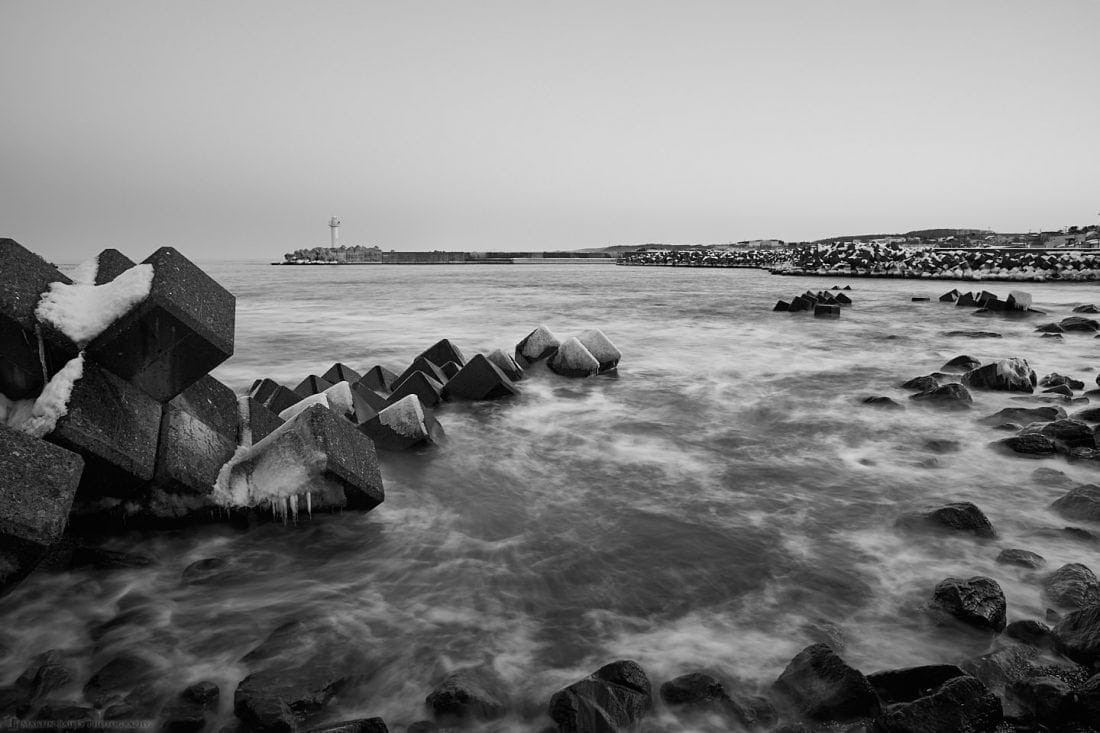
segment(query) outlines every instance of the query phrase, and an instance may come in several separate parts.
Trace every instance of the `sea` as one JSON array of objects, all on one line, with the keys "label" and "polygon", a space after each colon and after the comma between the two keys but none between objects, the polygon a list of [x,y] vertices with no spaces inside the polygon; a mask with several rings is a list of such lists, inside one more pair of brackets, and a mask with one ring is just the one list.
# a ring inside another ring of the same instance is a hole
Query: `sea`
[{"label": "sea", "polygon": [[[114,654],[131,649],[156,658],[169,688],[212,679],[222,688],[216,731],[233,720],[232,693],[247,670],[240,658],[288,620],[332,624],[354,639],[367,660],[365,682],[336,696],[322,719],[382,716],[393,731],[429,716],[424,698],[450,671],[487,664],[509,684],[512,712],[493,730],[540,731],[548,724],[546,703],[554,692],[618,658],[638,661],[654,686],[689,671],[711,672],[738,698],[765,690],[801,648],[825,640],[862,672],[929,663],[954,663],[994,648],[991,639],[938,626],[926,610],[934,586],[946,577],[992,576],[1005,590],[1009,619],[1046,619],[1043,573],[1073,561],[1100,570],[1099,545],[1069,534],[1048,506],[1068,489],[1036,468],[1062,470],[1071,484],[1097,481],[1097,463],[1007,456],[990,445],[1008,435],[978,421],[1004,407],[1040,405],[1028,395],[975,391],[973,410],[949,413],[911,401],[901,382],[933,372],[960,353],[983,360],[1025,357],[1040,376],[1056,371],[1096,388],[1100,342],[1088,333],[1043,340],[1034,327],[1070,315],[1073,305],[1100,301],[1096,284],[1020,284],[1046,314],[1024,319],[984,318],[936,299],[950,288],[973,289],[977,282],[772,276],[761,270],[559,265],[287,266],[238,262],[207,264],[205,270],[237,296],[236,354],[213,374],[241,393],[260,376],[291,385],[340,361],[362,371],[378,363],[398,372],[433,342],[447,337],[468,356],[514,345],[541,323],[563,338],[597,327],[623,352],[616,373],[570,380],[536,368],[519,384],[520,396],[488,403],[446,403],[435,413],[449,437],[445,444],[413,453],[381,454],[386,501],[370,513],[313,514],[243,529],[217,525],[114,537],[106,547],[155,557],[148,568],[37,573],[0,601],[0,682],[11,683],[36,653],[59,648],[78,669],[77,679],[51,697],[80,701],[80,684]],[[953,501],[975,502],[998,531],[993,540],[913,534],[893,526],[901,513]],[[771,311],[777,298],[850,284],[852,303],[837,321]],[[994,560],[1004,548],[1027,548],[1047,558],[1045,571],[1002,565]],[[183,569],[205,558],[221,558],[227,565],[203,583],[183,582]],[[653,725],[671,731],[706,729],[689,724],[658,703]],[[906,409],[885,411],[861,403],[868,395],[889,395]],[[1000,338],[946,336],[953,330],[993,330]],[[1004,297],[1013,284],[990,283],[987,288]]]}]

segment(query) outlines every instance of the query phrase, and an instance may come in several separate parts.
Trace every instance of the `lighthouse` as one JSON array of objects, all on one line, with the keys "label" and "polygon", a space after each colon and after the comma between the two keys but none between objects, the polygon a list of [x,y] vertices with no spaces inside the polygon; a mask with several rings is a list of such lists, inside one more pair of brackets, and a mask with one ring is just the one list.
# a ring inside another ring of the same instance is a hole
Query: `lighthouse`
[{"label": "lighthouse", "polygon": [[331,247],[336,248],[339,236],[339,229],[341,222],[339,218],[335,216],[332,216],[329,223]]}]

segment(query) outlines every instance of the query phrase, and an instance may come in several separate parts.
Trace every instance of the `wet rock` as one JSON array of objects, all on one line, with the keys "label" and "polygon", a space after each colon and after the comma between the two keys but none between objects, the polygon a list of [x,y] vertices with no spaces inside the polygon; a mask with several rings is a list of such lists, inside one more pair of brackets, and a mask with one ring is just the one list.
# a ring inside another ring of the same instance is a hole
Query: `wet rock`
[{"label": "wet rock", "polygon": [[1032,295],[1026,292],[1017,290],[1012,290],[1009,294],[1005,302],[1009,309],[1027,311],[1032,306]]},{"label": "wet rock", "polygon": [[841,307],[837,304],[815,304],[813,312],[815,318],[820,318],[839,319],[841,314]]},{"label": "wet rock", "polygon": [[1045,579],[1043,586],[1044,593],[1049,601],[1056,606],[1064,608],[1079,609],[1086,606],[1100,603],[1100,579],[1087,567],[1078,563],[1070,563],[1058,568]]},{"label": "wet rock", "polygon": [[1072,397],[1073,395],[1072,390],[1064,385],[1042,390],[1044,394],[1055,394],[1067,397]]},{"label": "wet rock", "polygon": [[437,723],[444,726],[463,725],[476,721],[494,720],[505,715],[508,709],[508,697],[505,683],[495,671],[487,667],[459,670],[447,676],[426,698],[426,704],[432,711]]},{"label": "wet rock", "polygon": [[950,337],[984,338],[1000,338],[1003,336],[999,333],[987,331],[957,330],[954,330],[945,333],[944,335]]},{"label": "wet rock", "polygon": [[869,733],[959,733],[964,731],[979,732],[993,731],[1003,719],[1003,711],[1000,699],[988,690],[976,678],[963,676],[950,680],[934,693],[912,702],[893,708],[870,726]]},{"label": "wet rock", "polygon": [[376,391],[389,392],[397,379],[397,375],[393,372],[380,365],[375,365],[366,372],[359,381],[368,388]]},{"label": "wet rock", "polygon": [[1071,312],[1078,313],[1084,313],[1093,314],[1100,313],[1100,308],[1093,304],[1083,304],[1085,305],[1080,305],[1073,308]]},{"label": "wet rock", "polygon": [[518,343],[515,348],[515,359],[520,365],[525,367],[531,364],[551,356],[556,352],[561,343],[558,337],[544,325],[540,325]]},{"label": "wet rock", "polygon": [[78,724],[84,721],[95,721],[95,709],[64,701],[43,701],[34,716],[34,721],[61,723],[55,730],[78,730],[86,726]]},{"label": "wet rock", "polygon": [[394,404],[409,395],[415,395],[425,407],[432,407],[442,402],[442,395],[443,385],[440,381],[421,371],[415,371],[403,380],[396,383],[391,393],[387,399],[387,404]]},{"label": "wet rock", "polygon": [[1086,422],[1095,423],[1100,423],[1100,407],[1093,407],[1091,408],[1087,408],[1078,412],[1073,415],[1074,419]]},{"label": "wet rock", "polygon": [[984,538],[992,538],[996,536],[996,532],[988,519],[977,506],[969,502],[958,502],[920,512],[914,512],[903,515],[896,520],[895,526],[910,529],[929,529],[946,531],[954,533],[967,533]]},{"label": "wet rock", "polygon": [[591,329],[583,332],[577,337],[580,342],[599,363],[598,373],[603,373],[615,369],[621,359],[621,352],[600,329]]},{"label": "wet rock", "polygon": [[948,578],[938,583],[933,592],[932,607],[948,614],[963,623],[981,629],[1002,632],[1006,624],[1006,601],[1000,586],[993,580],[987,577],[977,576],[968,579]]},{"label": "wet rock", "polygon": [[848,665],[825,644],[813,644],[794,657],[773,685],[774,691],[791,702],[800,714],[812,720],[826,722],[843,722],[878,716],[883,708],[873,687],[863,674]]},{"label": "wet rock", "polygon": [[409,395],[380,411],[374,416],[360,424],[359,430],[370,438],[377,448],[398,451],[407,450],[420,446],[442,442],[444,435],[442,427],[436,419],[422,407],[420,400],[415,395]]},{"label": "wet rock", "polygon": [[965,373],[981,366],[980,360],[968,355],[959,355],[946,362],[941,368],[942,372]]},{"label": "wet rock", "polygon": [[226,560],[222,558],[213,557],[198,560],[188,565],[182,572],[182,582],[186,584],[196,584],[204,582],[218,575],[228,564]]},{"label": "wet rock", "polygon": [[1069,332],[1081,332],[1090,333],[1100,331],[1100,323],[1096,320],[1087,318],[1080,316],[1071,316],[1062,320],[1060,324],[1064,331]]},{"label": "wet rock", "polygon": [[451,342],[447,339],[442,339],[430,347],[422,352],[419,356],[431,361],[435,365],[440,366],[448,362],[454,362],[461,367],[465,365],[466,361],[461,351]]},{"label": "wet rock", "polygon": [[870,396],[862,399],[862,404],[887,409],[904,409],[904,406],[900,404],[891,398],[886,396]]},{"label": "wet rock", "polygon": [[1007,624],[1005,631],[1005,635],[1015,640],[1037,647],[1046,647],[1051,645],[1053,641],[1051,628],[1042,622],[1031,620],[1018,620]]},{"label": "wet rock", "polygon": [[1056,373],[1052,373],[1043,377],[1038,384],[1041,387],[1047,387],[1066,386],[1073,390],[1079,390],[1084,388],[1084,382]]},{"label": "wet rock", "polygon": [[321,377],[329,383],[334,385],[342,381],[353,384],[361,380],[362,376],[357,371],[346,365],[338,362],[328,369]]},{"label": "wet rock", "polygon": [[[516,362],[514,358],[500,349],[496,349],[488,355],[488,359],[509,379],[513,381],[521,380],[524,376],[522,367]],[[453,377],[454,373],[448,376]]]},{"label": "wet rock", "polygon": [[487,358],[481,354],[476,354],[443,388],[442,395],[447,400],[493,400],[518,395],[518,390],[509,378]]},{"label": "wet rock", "polygon": [[1068,714],[1078,721],[1089,722],[1100,720],[1100,674],[1093,676],[1073,691],[1072,698],[1067,702]]},{"label": "wet rock", "polygon": [[1012,645],[964,661],[959,665],[966,673],[976,678],[993,691],[1001,693],[1007,684],[1030,677],[1033,671],[1033,662],[1037,657],[1037,650],[1029,646]]},{"label": "wet rock", "polygon": [[126,652],[116,656],[99,669],[89,680],[83,688],[85,698],[98,707],[103,707],[108,703],[120,700],[143,684],[155,679],[158,672],[156,665],[146,658],[130,652]]},{"label": "wet rock", "polygon": [[[309,729],[306,733],[389,733],[389,729],[381,717],[353,720],[334,723],[329,723],[319,727]],[[426,733],[439,730],[434,723],[429,723],[430,728],[420,727],[422,723],[414,723],[407,728],[407,733]]]},{"label": "wet rock", "polygon": [[1100,660],[1100,605],[1093,605],[1069,613],[1060,619],[1052,629],[1055,642],[1055,649],[1070,659],[1082,665],[1091,665]]},{"label": "wet rock", "polygon": [[1026,716],[1039,722],[1049,730],[1048,725],[1066,723],[1070,713],[1067,698],[1070,692],[1070,686],[1060,679],[1050,676],[1039,676],[1016,681],[1008,686],[1006,697],[1017,705]]},{"label": "wet rock", "polygon": [[961,668],[954,665],[927,665],[893,670],[882,671],[870,674],[866,677],[884,704],[893,704],[910,702],[934,692],[949,680],[966,675]]},{"label": "wet rock", "polygon": [[1013,548],[1004,550],[997,556],[996,560],[998,563],[1036,569],[1044,566],[1046,562],[1044,558],[1036,553],[1026,550]]},{"label": "wet rock", "polygon": [[964,383],[978,389],[1032,393],[1037,381],[1035,373],[1025,359],[1015,358],[1009,358],[992,363],[967,372],[963,377]]},{"label": "wet rock", "polygon": [[936,389],[939,385],[938,379],[930,375],[916,377],[905,382],[900,385],[901,388],[923,392]]},{"label": "wet rock", "polygon": [[968,391],[962,384],[950,383],[910,396],[911,400],[920,401],[941,409],[956,410],[970,409],[973,399]]},{"label": "wet rock", "polygon": [[652,707],[651,685],[645,673],[634,661],[624,660],[611,663],[599,669],[591,676],[573,684],[554,694],[549,703],[549,715],[562,733],[610,733],[622,729],[629,729],[640,721]]},{"label": "wet rock", "polygon": [[1050,323],[1048,324],[1044,324],[1036,327],[1035,332],[1054,335],[1061,335],[1064,331],[1063,327],[1056,323]]},{"label": "wet rock", "polygon": [[1035,469],[1031,474],[1032,480],[1045,486],[1060,486],[1064,487],[1073,485],[1074,481],[1062,471],[1047,467],[1041,467]]},{"label": "wet rock", "polygon": [[207,714],[216,711],[220,694],[217,684],[209,681],[203,681],[190,686],[184,690],[166,706],[161,715],[163,719],[162,730],[168,733],[194,733],[203,729],[207,722]]},{"label": "wet rock", "polygon": [[1062,335],[1058,333],[1043,333],[1040,338],[1045,338],[1061,340],[1064,339]]},{"label": "wet rock", "polygon": [[730,697],[721,683],[710,675],[696,672],[682,675],[662,684],[660,688],[660,696],[666,705],[691,711],[714,712],[734,718],[740,725],[748,727],[757,717],[744,709]]},{"label": "wet rock", "polygon": [[591,376],[598,373],[600,366],[599,362],[583,345],[577,338],[571,337],[562,343],[555,353],[549,358],[548,367],[555,373],[565,377],[580,378]]},{"label": "wet rock", "polygon": [[1068,519],[1100,522],[1100,485],[1092,484],[1086,484],[1074,488],[1051,504],[1051,509],[1060,515]]},{"label": "wet rock", "polygon": [[1091,427],[1085,422],[1067,418],[1057,420],[1046,425],[1041,428],[1041,433],[1070,448],[1076,447],[1095,448],[1095,441]]},{"label": "wet rock", "polygon": [[1037,458],[1056,454],[1056,444],[1049,438],[1041,434],[1035,433],[1026,433],[998,441],[994,443],[1022,456]]}]

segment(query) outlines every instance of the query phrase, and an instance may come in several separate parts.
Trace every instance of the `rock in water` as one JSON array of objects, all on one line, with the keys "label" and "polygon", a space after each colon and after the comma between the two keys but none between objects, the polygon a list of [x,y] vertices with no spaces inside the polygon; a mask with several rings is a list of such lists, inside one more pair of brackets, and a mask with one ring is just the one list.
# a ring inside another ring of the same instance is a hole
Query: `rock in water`
[{"label": "rock in water", "polygon": [[550,700],[548,714],[562,733],[613,733],[635,726],[652,708],[651,685],[643,669],[634,661],[622,660],[605,665],[590,676],[555,693]]},{"label": "rock in water", "polygon": [[937,408],[951,410],[961,410],[970,409],[973,401],[969,392],[963,385],[955,383],[949,383],[911,396],[910,399],[927,403]]},{"label": "rock in water", "polygon": [[1063,319],[1060,324],[1065,332],[1093,332],[1100,331],[1100,322],[1079,316],[1073,316]]},{"label": "rock in water", "polygon": [[963,676],[950,680],[932,694],[891,709],[881,718],[875,721],[869,729],[869,733],[981,733],[993,731],[1003,720],[1003,711],[1000,699],[973,677]]},{"label": "rock in water", "polygon": [[616,368],[621,358],[621,353],[600,329],[591,329],[582,333],[577,337],[580,342],[599,363],[599,373],[605,372]]},{"label": "rock in water", "polygon": [[790,304],[784,300],[780,299],[773,308],[773,312],[788,312],[790,308]]},{"label": "rock in water", "polygon": [[887,704],[910,702],[934,692],[947,681],[965,675],[962,669],[954,665],[927,665],[872,673],[866,677],[883,702]]},{"label": "rock in water", "polygon": [[1076,487],[1057,500],[1051,505],[1051,509],[1067,519],[1100,522],[1100,486],[1093,484],[1087,484]]},{"label": "rock in water", "polygon": [[[500,349],[495,349],[487,358],[507,377],[513,381],[517,381],[523,378],[523,369],[513,358]],[[454,373],[449,376],[453,377]],[[459,373],[456,370],[455,374]]]},{"label": "rock in water", "polygon": [[675,678],[662,684],[659,691],[662,699],[668,706],[703,712],[714,712],[733,717],[741,726],[750,727],[752,716],[730,697],[720,682],[712,676],[702,673],[689,673]]},{"label": "rock in water", "polygon": [[1040,432],[1066,448],[1074,448],[1078,447],[1095,448],[1096,444],[1092,429],[1086,422],[1071,419],[1060,419],[1043,426]]},{"label": "rock in water", "polygon": [[881,702],[867,678],[857,670],[848,665],[826,645],[820,643],[809,646],[795,656],[773,685],[773,690],[790,700],[802,715],[815,721],[826,722],[844,722],[878,716],[882,710]]},{"label": "rock in water", "polygon": [[964,355],[960,355],[953,358],[947,362],[941,367],[941,371],[961,373],[968,372],[981,366],[980,361],[972,356]]},{"label": "rock in water", "polygon": [[463,725],[478,721],[486,721],[500,718],[507,712],[508,698],[504,681],[491,668],[482,667],[458,671],[448,676],[426,697],[426,703],[439,724],[448,726]]},{"label": "rock in water", "polygon": [[416,395],[409,395],[397,402],[383,409],[374,416],[360,424],[359,430],[369,437],[378,448],[389,450],[405,450],[429,443],[437,443],[443,439],[443,430],[436,419],[425,411]]},{"label": "rock in water", "polygon": [[877,395],[867,397],[862,400],[862,404],[870,405],[876,407],[888,409],[904,409],[904,406],[898,403],[888,396]]},{"label": "rock in water", "polygon": [[1076,609],[1100,603],[1100,581],[1088,566],[1077,563],[1070,563],[1058,568],[1045,579],[1043,586],[1044,593],[1051,603],[1057,607]]},{"label": "rock in water", "polygon": [[997,563],[1012,565],[1034,569],[1044,566],[1046,562],[1044,558],[1036,553],[1022,549],[1011,548],[1003,550],[996,558]]},{"label": "rock in water", "polygon": [[994,538],[996,534],[989,520],[977,506],[969,501],[949,504],[924,512],[916,512],[903,515],[895,522],[896,526],[907,528],[924,528],[967,533],[984,538]]},{"label": "rock in water", "polygon": [[814,318],[820,318],[839,319],[841,315],[841,309],[840,305],[828,304],[816,304],[814,307]]},{"label": "rock in water", "polygon": [[1084,665],[1091,665],[1100,660],[1100,605],[1092,605],[1065,615],[1055,626],[1053,630],[1056,650],[1078,663]]},{"label": "rock in water", "polygon": [[533,363],[552,356],[560,346],[561,342],[557,336],[544,325],[540,325],[517,344],[515,348],[515,358],[520,365],[525,367]]},{"label": "rock in water", "polygon": [[1006,623],[1006,601],[1002,590],[995,580],[985,577],[977,576],[965,580],[957,578],[948,578],[938,583],[933,592],[932,607],[940,610],[968,625],[981,629],[991,630],[998,633],[1004,630]]},{"label": "rock in water", "polygon": [[1008,307],[1011,309],[1026,311],[1032,306],[1032,296],[1024,291],[1014,290],[1009,292],[1006,302]]},{"label": "rock in water", "polygon": [[1026,433],[998,441],[994,443],[1025,457],[1036,458],[1052,455],[1056,452],[1056,446],[1050,438],[1037,433]]},{"label": "rock in water", "polygon": [[1066,417],[1066,412],[1061,408],[1056,406],[1048,407],[1044,406],[1033,408],[1005,408],[981,420],[984,425],[998,425],[1008,422],[1025,424],[1033,422],[1046,422]]},{"label": "rock in water", "polygon": [[445,399],[472,400],[492,400],[517,395],[519,391],[507,376],[482,354],[477,354],[444,386],[442,394]]},{"label": "rock in water", "polygon": [[1017,358],[1009,358],[983,366],[966,373],[963,378],[964,382],[968,385],[975,388],[1002,391],[1011,391],[1032,393],[1037,382],[1035,373],[1025,359]]},{"label": "rock in water", "polygon": [[945,293],[939,297],[939,302],[955,302],[959,298],[960,294],[957,289],[953,289]]},{"label": "rock in water", "polygon": [[915,390],[919,392],[924,392],[933,390],[939,386],[938,380],[934,376],[928,375],[913,378],[901,384],[900,387],[904,389]]},{"label": "rock in water", "polygon": [[562,376],[578,378],[588,377],[598,373],[600,366],[599,362],[584,346],[576,337],[571,337],[561,344],[555,353],[549,359],[548,366],[554,372]]}]

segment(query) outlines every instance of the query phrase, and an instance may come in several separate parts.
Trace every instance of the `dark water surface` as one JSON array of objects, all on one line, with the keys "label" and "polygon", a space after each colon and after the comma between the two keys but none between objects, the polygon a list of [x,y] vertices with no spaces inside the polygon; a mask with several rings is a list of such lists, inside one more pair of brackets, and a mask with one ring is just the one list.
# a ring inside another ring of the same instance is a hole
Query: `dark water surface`
[{"label": "dark water surface", "polygon": [[[159,562],[147,569],[38,574],[0,602],[3,683],[13,679],[35,652],[66,648],[85,661],[85,677],[120,650],[134,648],[156,654],[173,682],[215,679],[222,685],[222,718],[230,721],[232,692],[246,669],[237,661],[279,624],[291,619],[331,620],[359,642],[376,670],[364,688],[336,700],[332,717],[381,714],[394,729],[425,716],[422,699],[449,669],[487,662],[513,684],[520,713],[502,729],[538,730],[553,691],[615,658],[632,657],[646,668],[655,684],[687,671],[710,669],[751,687],[770,682],[797,651],[832,625],[844,634],[846,659],[864,671],[956,659],[977,651],[931,626],[919,610],[937,581],[950,575],[990,574],[1005,588],[1011,619],[1044,617],[1035,572],[994,563],[1000,548],[1021,546],[1046,556],[1052,569],[1068,561],[1100,566],[1095,548],[1053,532],[1066,524],[1045,508],[1065,490],[1039,484],[1030,475],[1039,464],[1061,469],[1080,481],[1096,481],[1095,469],[1057,459],[1040,462],[1004,457],[987,446],[1004,435],[976,422],[1003,407],[1026,405],[1005,394],[976,392],[971,413],[944,413],[912,404],[896,385],[964,352],[983,359],[1026,356],[1040,375],[1055,371],[1092,383],[1100,366],[1100,342],[1084,335],[1039,340],[1034,325],[1066,316],[1075,303],[1100,301],[1095,285],[1025,285],[1049,316],[1029,321],[982,319],[940,303],[910,303],[910,295],[940,295],[953,282],[779,278],[759,271],[593,266],[278,267],[218,263],[207,270],[238,297],[236,356],[214,373],[240,392],[261,375],[292,385],[338,360],[364,369],[378,362],[399,372],[415,354],[445,336],[467,354],[511,346],[541,322],[562,336],[600,326],[624,353],[618,375],[571,382],[543,371],[522,382],[521,398],[492,404],[448,404],[437,413],[451,440],[429,454],[384,456],[385,503],[369,514],[320,515],[243,532],[216,526],[149,537],[120,537],[111,547],[151,552]],[[971,500],[984,509],[1001,536],[995,541],[903,535],[891,527],[899,512],[936,500]],[[838,323],[769,311],[777,297],[850,283],[855,304]],[[182,584],[182,568],[207,556],[227,559],[226,571],[204,584]],[[906,411],[884,412],[858,404],[873,393],[907,402]],[[138,622],[103,631],[94,627],[135,606],[147,609]],[[952,329],[998,330],[1002,339],[946,338]],[[958,452],[935,453],[924,444],[932,438],[959,441]]]}]

